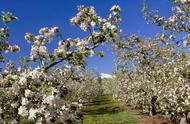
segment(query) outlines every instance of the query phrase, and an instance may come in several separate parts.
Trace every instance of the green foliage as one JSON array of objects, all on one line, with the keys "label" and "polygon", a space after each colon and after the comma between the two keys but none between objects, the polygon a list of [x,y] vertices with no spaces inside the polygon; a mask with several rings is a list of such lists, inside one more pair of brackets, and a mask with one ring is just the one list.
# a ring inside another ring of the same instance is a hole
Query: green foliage
[{"label": "green foliage", "polygon": [[97,54],[96,55],[100,57],[101,58],[105,57],[104,56],[104,52],[103,51],[99,51],[95,53]]},{"label": "green foliage", "polygon": [[5,25],[6,24],[7,24],[13,20],[18,19],[18,18],[11,13],[9,12],[2,12],[2,16],[1,14],[0,17]]},{"label": "green foliage", "polygon": [[35,124],[37,123],[33,120],[27,119],[23,119],[21,122],[21,124]]}]

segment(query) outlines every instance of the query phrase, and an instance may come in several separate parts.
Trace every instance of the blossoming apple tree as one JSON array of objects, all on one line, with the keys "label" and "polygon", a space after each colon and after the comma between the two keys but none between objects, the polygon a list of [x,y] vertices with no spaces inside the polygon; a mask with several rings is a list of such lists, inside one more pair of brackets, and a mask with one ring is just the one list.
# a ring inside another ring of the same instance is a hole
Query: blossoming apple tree
[{"label": "blossoming apple tree", "polygon": [[[107,42],[117,42],[120,31],[119,27],[120,17],[120,10],[119,6],[113,6],[110,10],[110,15],[106,20],[97,15],[93,7],[89,7],[79,6],[77,15],[71,19],[71,25],[78,26],[85,32],[89,31],[89,36],[82,38],[69,38],[65,39],[61,33],[60,29],[57,27],[48,28],[50,27],[41,28],[38,34],[26,33],[25,37],[26,41],[32,44],[29,61],[38,63],[38,67],[33,69],[29,66],[15,68],[12,63],[8,63],[7,66],[0,75],[0,113],[1,123],[10,123],[14,124],[21,123],[26,120],[31,121],[31,123],[66,123],[70,124],[76,122],[76,119],[81,116],[78,110],[81,106],[81,102],[87,99],[87,95],[94,95],[98,94],[98,82],[91,77],[84,69],[86,62],[86,57],[94,55],[95,51],[95,48]],[[1,44],[0,48],[1,56],[1,60],[3,60],[3,52],[10,51],[17,51],[19,50],[18,46],[11,47],[8,43],[9,31],[8,33],[7,23],[17,18],[10,13],[4,13],[1,17],[5,25],[0,31]],[[48,52],[47,44],[53,42],[55,37],[60,38],[58,46],[52,54]],[[96,51],[96,54],[101,57],[104,55],[101,51]],[[94,85],[88,85],[92,83]]]}]

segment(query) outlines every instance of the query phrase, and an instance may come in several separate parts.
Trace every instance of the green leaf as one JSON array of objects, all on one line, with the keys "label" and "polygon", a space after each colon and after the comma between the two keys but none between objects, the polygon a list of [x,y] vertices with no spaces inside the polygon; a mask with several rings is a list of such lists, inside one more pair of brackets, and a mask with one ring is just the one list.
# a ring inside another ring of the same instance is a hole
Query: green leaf
[{"label": "green leaf", "polygon": [[104,52],[103,51],[99,51],[95,53],[97,54],[96,55],[100,57],[101,58],[105,57],[104,56]]},{"label": "green leaf", "polygon": [[11,13],[9,12],[2,12],[2,13],[1,17],[4,24],[7,24],[13,20],[18,19],[18,18]]}]

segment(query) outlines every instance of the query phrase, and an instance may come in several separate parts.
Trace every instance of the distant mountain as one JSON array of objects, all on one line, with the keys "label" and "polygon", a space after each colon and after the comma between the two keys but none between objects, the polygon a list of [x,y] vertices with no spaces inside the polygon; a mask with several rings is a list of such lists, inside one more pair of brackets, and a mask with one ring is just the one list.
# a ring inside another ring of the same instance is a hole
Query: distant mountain
[{"label": "distant mountain", "polygon": [[105,73],[100,73],[100,75],[102,79],[105,78],[113,78],[113,76],[109,74]]}]

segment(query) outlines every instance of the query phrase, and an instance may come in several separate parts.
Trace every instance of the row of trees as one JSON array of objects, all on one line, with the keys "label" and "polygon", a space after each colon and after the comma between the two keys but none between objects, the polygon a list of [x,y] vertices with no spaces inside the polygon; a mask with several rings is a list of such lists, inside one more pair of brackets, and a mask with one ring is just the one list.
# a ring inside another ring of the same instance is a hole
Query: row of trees
[{"label": "row of trees", "polygon": [[169,115],[173,121],[184,116],[186,116],[190,109],[190,78],[189,74],[190,64],[189,50],[190,34],[190,1],[186,0],[182,1],[173,1],[172,14],[169,18],[161,17],[154,11],[149,11],[146,2],[143,10],[145,18],[148,23],[153,23],[163,28],[163,32],[160,34],[156,34],[155,38],[142,38],[135,35],[130,36],[123,39],[124,43],[119,46],[119,50],[117,51],[116,74],[116,79],[117,87],[115,91],[115,98],[128,103],[142,109],[145,112],[150,112],[151,115],[154,115],[158,113]]}]

